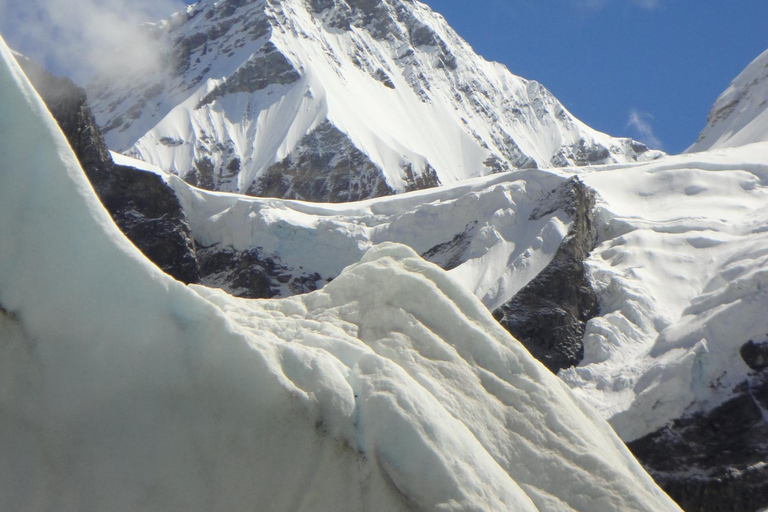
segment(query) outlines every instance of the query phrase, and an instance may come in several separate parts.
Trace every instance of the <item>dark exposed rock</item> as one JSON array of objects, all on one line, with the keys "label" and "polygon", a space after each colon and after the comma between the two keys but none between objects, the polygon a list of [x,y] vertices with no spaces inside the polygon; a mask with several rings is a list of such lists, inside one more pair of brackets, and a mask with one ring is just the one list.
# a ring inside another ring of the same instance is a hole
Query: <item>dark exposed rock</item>
[{"label": "dark exposed rock", "polygon": [[382,69],[378,68],[373,74],[373,78],[380,82],[387,87],[391,89],[395,89],[395,85],[389,75]]},{"label": "dark exposed rock", "polygon": [[629,448],[664,490],[687,512],[755,512],[768,506],[768,426],[758,397],[768,398],[768,374],[758,374],[740,386],[736,396],[713,410],[676,420],[670,426],[629,443]]},{"label": "dark exposed rock", "polygon": [[467,225],[462,232],[454,236],[451,240],[437,245],[422,254],[422,258],[435,264],[447,271],[457,267],[466,261],[466,253],[470,246],[472,241],[472,237],[478,225],[478,221],[473,221]]},{"label": "dark exposed rock", "polygon": [[[611,156],[609,149],[599,144],[588,144],[586,140],[582,138],[575,144],[571,146],[561,148],[559,152],[552,158],[550,163],[554,166],[566,166],[574,164],[580,166],[610,162]],[[649,149],[641,144],[644,150],[640,152],[645,152]]]},{"label": "dark exposed rock", "polygon": [[[68,138],[97,194],[119,228],[147,257],[168,274],[185,283],[200,283],[224,289],[238,296],[250,298],[266,298],[284,294],[306,293],[316,289],[323,278],[316,273],[310,274],[283,266],[276,255],[264,255],[260,249],[237,251],[230,247],[218,246],[197,248],[187,220],[175,192],[157,174],[114,164],[100,132],[87,105],[84,91],[66,79],[54,77],[26,60],[23,65]],[[213,187],[214,166],[210,159],[204,158],[196,163],[194,179],[197,185]],[[240,160],[230,160],[226,170],[231,173],[239,171]],[[163,143],[171,145],[184,142],[169,139]]]},{"label": "dark exposed rock", "polygon": [[159,267],[177,279],[187,283],[198,281],[194,244],[188,223],[175,194],[160,177],[152,173],[115,165],[87,104],[85,92],[67,79],[53,76],[31,62],[23,60],[20,63],[62,129],[99,197],[117,225],[140,250]]},{"label": "dark exposed rock", "polygon": [[85,91],[77,86],[69,79],[52,75],[29,60],[19,59],[19,63],[57,121],[94,185],[103,182],[111,170],[112,162],[111,156],[96,124],[94,117],[87,105]]},{"label": "dark exposed rock", "polygon": [[745,363],[754,371],[761,371],[768,367],[768,341],[757,343],[750,339],[746,344],[741,347],[740,354]]},{"label": "dark exposed rock", "polygon": [[542,200],[531,216],[533,221],[562,209],[572,218],[572,225],[550,264],[511,299],[494,312],[494,317],[538,359],[553,372],[578,364],[583,358],[583,338],[586,322],[599,313],[599,306],[596,294],[591,286],[583,263],[596,243],[596,232],[593,212],[595,204],[594,193],[577,178],[573,177],[563,183]]},{"label": "dark exposed rock", "polygon": [[497,157],[497,156],[493,155],[486,159],[483,163],[486,167],[490,169],[490,174],[496,174],[510,170],[508,164]]},{"label": "dark exposed rock", "polygon": [[294,151],[284,160],[270,167],[264,175],[251,185],[247,193],[251,195],[315,201],[342,202],[354,201],[394,194],[393,190],[387,185],[382,172],[366,155],[356,148],[349,138],[330,123],[325,122],[303,138]]},{"label": "dark exposed rock", "polygon": [[156,174],[127,167],[115,166],[107,186],[103,187],[99,195],[102,202],[120,229],[142,252],[146,256],[165,272],[184,283],[197,283],[199,279],[194,243],[186,217],[173,190]]},{"label": "dark exposed rock", "polygon": [[649,148],[643,143],[634,140],[630,142],[630,146],[633,151],[638,155],[640,155],[649,151]]},{"label": "dark exposed rock", "polygon": [[413,169],[411,164],[407,164],[403,169],[405,174],[406,182],[405,192],[408,192],[430,188],[439,187],[441,183],[434,168],[427,164],[425,169],[419,174],[414,173]]},{"label": "dark exposed rock", "polygon": [[[533,169],[537,168],[537,163],[533,158],[527,155],[522,151],[517,143],[513,140],[511,136],[506,135],[503,140],[501,147],[503,151],[503,156],[514,165],[517,169]],[[470,98],[474,98],[474,93],[468,97]]]},{"label": "dark exposed rock", "polygon": [[198,249],[198,257],[200,264],[201,282],[207,286],[223,289],[232,295],[245,298],[270,298],[282,295],[282,285],[286,285],[290,294],[308,293],[317,289],[322,278],[318,273],[296,275],[294,270],[281,264],[278,257],[265,255],[260,248],[243,251],[237,251],[229,247],[215,245]]},{"label": "dark exposed rock", "polygon": [[359,27],[365,27],[373,37],[379,40],[384,40],[391,36],[398,38],[402,37],[400,30],[385,3],[380,0],[345,0],[351,11],[352,24]]},{"label": "dark exposed rock", "polygon": [[264,89],[270,85],[295,83],[300,78],[300,74],[291,63],[272,43],[268,42],[262,48],[258,54],[253,56],[247,61],[221,85],[206,95],[199,103],[198,108],[211,103],[218,98],[230,94],[242,92],[249,93]]},{"label": "dark exposed rock", "polygon": [[194,186],[200,188],[207,190],[215,190],[214,174],[215,170],[215,166],[212,160],[207,156],[199,159],[194,162],[194,168],[182,177],[184,180]]},{"label": "dark exposed rock", "polygon": [[[215,23],[209,24],[205,31],[199,32],[177,39],[174,43],[173,68],[177,74],[182,74],[189,70],[192,64],[194,54],[198,56],[197,50],[202,48],[198,55],[206,55],[208,48],[208,43],[216,40],[227,34],[240,20],[237,16],[233,16],[238,7],[237,2],[223,2],[207,8],[204,15],[208,19],[214,19]],[[257,40],[269,34],[271,30],[271,26],[268,20],[264,18],[258,18],[251,21],[248,25],[246,35],[252,40]]]}]

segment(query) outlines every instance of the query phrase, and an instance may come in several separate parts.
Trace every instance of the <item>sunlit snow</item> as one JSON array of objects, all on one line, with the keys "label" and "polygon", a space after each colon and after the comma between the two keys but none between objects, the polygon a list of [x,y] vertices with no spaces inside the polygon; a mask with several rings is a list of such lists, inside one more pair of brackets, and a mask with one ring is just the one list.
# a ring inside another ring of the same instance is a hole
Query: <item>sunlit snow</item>
[{"label": "sunlit snow", "polygon": [[403,245],[380,244],[319,292],[282,300],[246,301],[200,287],[186,287],[160,272],[123,237],[97,199],[62,134],[0,40],[0,147],[4,166],[0,174],[0,452],[0,509],[18,511],[198,511],[268,510],[272,511],[535,510],[599,512],[679,510],[654,484],[607,425],[497,325],[480,301],[439,268],[427,263]]}]

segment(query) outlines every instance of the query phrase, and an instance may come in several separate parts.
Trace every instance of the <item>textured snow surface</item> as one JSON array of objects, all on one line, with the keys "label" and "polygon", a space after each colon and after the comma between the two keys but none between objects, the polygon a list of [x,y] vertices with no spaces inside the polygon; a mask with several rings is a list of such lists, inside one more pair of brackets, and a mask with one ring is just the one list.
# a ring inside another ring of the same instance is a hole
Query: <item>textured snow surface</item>
[{"label": "textured snow surface", "polygon": [[0,509],[18,511],[310,510],[315,511],[469,510],[648,511],[679,510],[652,482],[597,413],[575,401],[569,391],[498,326],[481,303],[442,270],[421,260],[405,245],[379,245],[319,293],[273,301],[245,301],[201,287],[185,287],[157,270],[122,236],[96,198],[67,143],[4,45],[0,40],[0,147],[5,165],[0,178],[0,424]]},{"label": "textured snow surface", "polygon": [[736,147],[757,142],[768,141],[768,50],[752,62],[730,85],[720,96],[711,110],[706,128],[702,132],[698,140],[687,152],[696,152],[719,148]]},{"label": "textured snow surface", "polygon": [[577,368],[560,372],[560,376],[588,401],[600,409],[625,441],[654,431],[686,413],[709,409],[727,399],[750,371],[739,355],[739,348],[750,340],[763,341],[768,335],[766,280],[768,253],[768,144],[760,143],[738,148],[671,157],[662,163],[631,166],[598,168],[581,176],[585,183],[597,190],[599,243],[588,262],[601,301],[602,314],[588,324],[585,339],[585,361]]},{"label": "textured snow surface", "polygon": [[[169,67],[171,74],[126,80],[126,84],[92,88],[89,95],[110,146],[188,179],[209,161],[214,171],[206,188],[243,193],[276,162],[337,151],[305,138],[319,128],[334,127],[382,173],[390,189],[400,192],[409,187],[408,168],[417,176],[432,169],[442,185],[511,168],[628,161],[661,155],[627,139],[612,138],[588,127],[573,117],[541,84],[514,76],[504,66],[481,59],[440,17],[419,1],[381,0],[372,2],[283,0],[279,2],[259,0],[246,3],[229,1],[203,2],[177,15],[165,25],[187,67]],[[244,74],[251,77],[249,86],[241,85]],[[366,23],[367,10],[376,13]]]},{"label": "textured snow surface", "polygon": [[726,400],[750,372],[738,352],[748,340],[763,341],[768,337],[764,268],[768,260],[768,188],[768,144],[760,143],[738,148],[683,155],[651,163],[544,171],[530,170],[470,180],[454,186],[345,205],[321,205],[197,191],[174,177],[167,178],[180,196],[196,236],[206,244],[217,243],[240,250],[260,246],[295,268],[301,267],[334,278],[342,268],[357,261],[367,249],[386,240],[407,244],[420,253],[460,233],[469,232],[463,263],[448,273],[493,310],[511,297],[550,262],[568,227],[569,220],[561,211],[534,222],[529,214],[544,194],[575,173],[598,193],[597,225],[600,239],[587,264],[601,303],[601,314],[587,325],[584,362],[578,367],[559,373],[562,378],[607,418],[624,440],[632,440],[660,428],[685,414],[711,409]]},{"label": "textured snow surface", "polygon": [[460,235],[466,238],[464,245],[446,255],[461,263],[450,271],[454,278],[478,296],[492,310],[507,301],[550,262],[567,231],[570,221],[561,210],[533,222],[528,217],[542,197],[560,183],[563,178],[539,171],[526,171],[514,174],[469,181],[443,189],[405,194],[400,196],[343,205],[317,204],[269,199],[258,199],[193,189],[178,179],[168,178],[181,200],[196,239],[204,245],[220,244],[240,251],[258,247],[266,254],[275,254],[284,265],[310,273],[318,272],[324,279],[334,278],[347,266],[358,261],[364,252],[374,245],[388,241],[406,244],[421,254]]}]

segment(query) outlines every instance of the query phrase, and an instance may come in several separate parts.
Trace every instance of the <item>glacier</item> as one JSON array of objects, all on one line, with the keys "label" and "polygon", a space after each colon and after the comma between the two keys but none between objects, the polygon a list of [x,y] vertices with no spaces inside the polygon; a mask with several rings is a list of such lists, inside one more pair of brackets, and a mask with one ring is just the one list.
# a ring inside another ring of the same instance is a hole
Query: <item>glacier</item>
[{"label": "glacier", "polygon": [[122,235],[96,197],[67,141],[6,47],[0,39],[0,145],[4,158],[0,179],[0,348],[0,509],[18,511],[317,510],[434,510],[671,511],[680,509],[653,483],[604,420],[534,359],[495,322],[481,302],[446,273],[401,244],[379,244],[318,292],[279,300],[248,301],[199,286],[185,286],[159,271]]}]

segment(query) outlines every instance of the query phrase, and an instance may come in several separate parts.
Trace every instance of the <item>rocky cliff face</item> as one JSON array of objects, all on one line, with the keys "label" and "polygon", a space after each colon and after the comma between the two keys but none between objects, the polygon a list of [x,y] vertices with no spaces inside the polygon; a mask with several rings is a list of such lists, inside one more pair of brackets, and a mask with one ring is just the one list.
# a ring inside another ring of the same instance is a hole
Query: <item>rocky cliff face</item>
[{"label": "rocky cliff face", "polygon": [[514,336],[524,344],[531,354],[542,362],[553,372],[576,365],[584,358],[583,340],[586,323],[599,313],[598,299],[590,284],[584,263],[595,244],[597,237],[594,221],[595,200],[593,191],[586,187],[579,179],[574,177],[566,181],[544,198],[531,215],[532,221],[559,210],[565,211],[573,221],[566,237],[549,265],[509,301],[493,313],[499,322]]},{"label": "rocky cliff face", "polygon": [[19,62],[37,89],[67,137],[94,189],[115,222],[126,235],[147,257],[168,274],[185,283],[198,282],[200,278],[197,267],[194,244],[185,215],[175,194],[158,175],[132,168],[115,165],[87,104],[85,91],[67,79],[53,76],[28,60],[20,58]]},{"label": "rocky cliff face", "polygon": [[166,72],[119,82],[102,82],[90,86],[94,109],[111,147],[176,174],[196,186],[215,190],[320,201],[343,202],[429,187],[510,169],[632,161],[659,156],[638,143],[598,133],[578,121],[540,84],[514,76],[502,66],[482,60],[441,18],[422,3],[399,0],[227,0],[199,2],[165,21],[163,35],[172,43]]},{"label": "rocky cliff face", "polygon": [[755,372],[739,386],[734,397],[723,404],[709,411],[678,419],[667,427],[630,443],[629,448],[659,484],[684,510],[692,512],[754,512],[768,508],[768,428],[766,419],[768,408],[768,372],[766,368],[766,343],[758,344],[751,341],[742,348],[742,356]]}]

